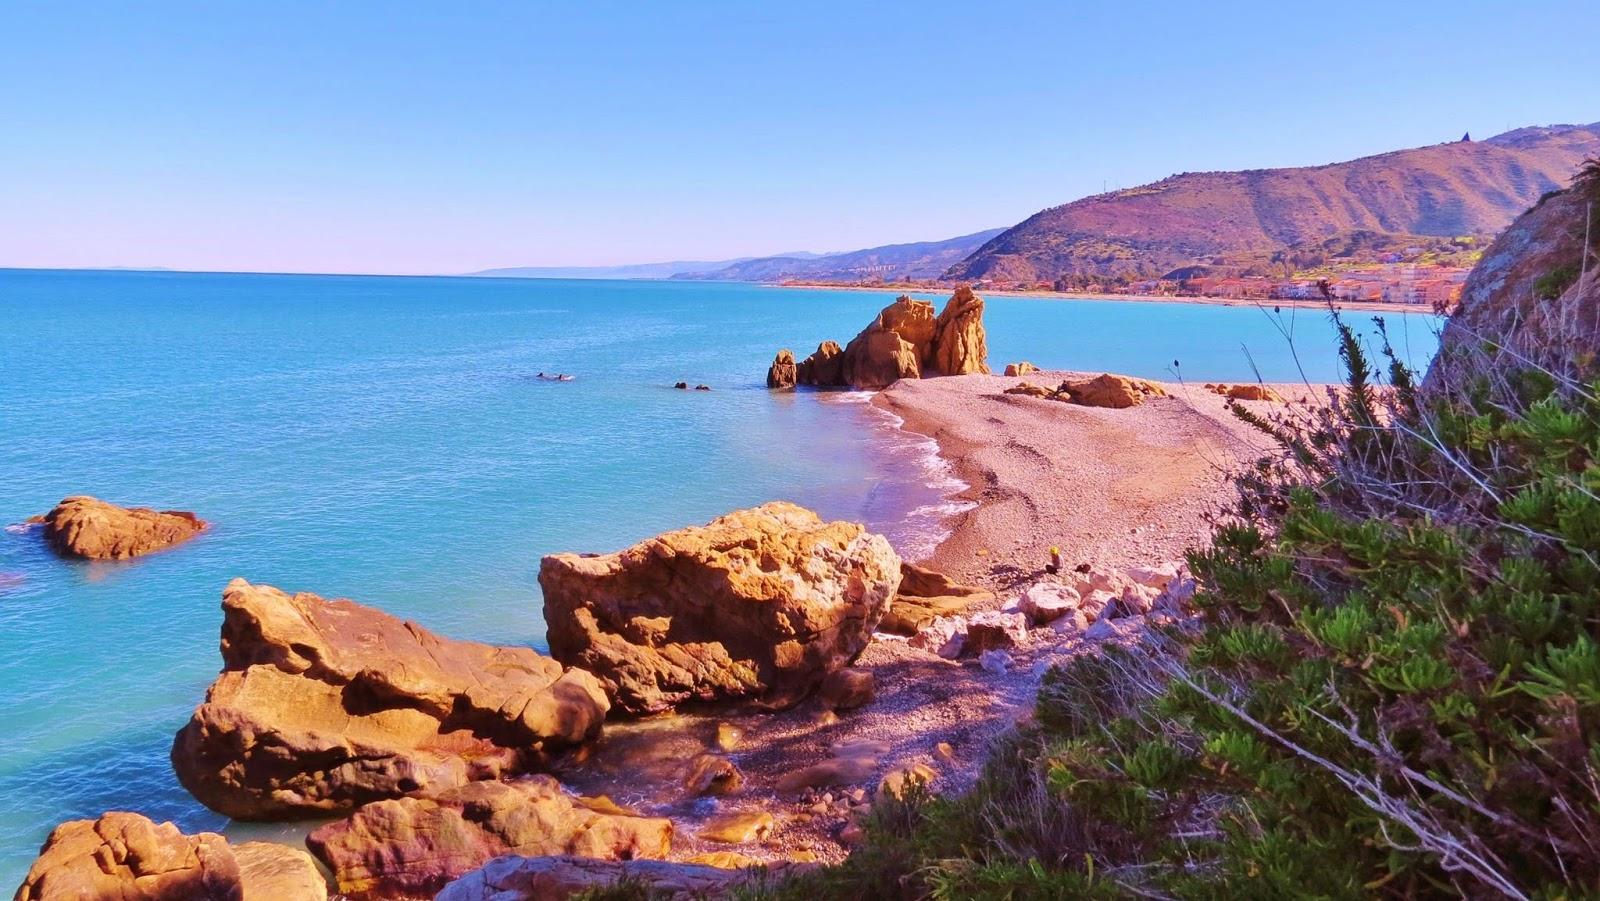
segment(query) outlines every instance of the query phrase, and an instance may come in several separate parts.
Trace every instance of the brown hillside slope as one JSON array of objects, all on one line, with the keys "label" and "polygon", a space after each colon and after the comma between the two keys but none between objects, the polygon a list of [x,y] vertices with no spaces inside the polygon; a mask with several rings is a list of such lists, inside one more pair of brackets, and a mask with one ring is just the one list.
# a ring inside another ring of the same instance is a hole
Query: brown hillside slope
[{"label": "brown hillside slope", "polygon": [[1087,198],[1040,212],[988,242],[944,275],[947,280],[1036,283],[1071,274],[1158,276],[1177,268],[1250,254],[1270,253],[1355,230],[1434,236],[1495,235],[1546,192],[1565,186],[1584,158],[1600,155],[1600,122],[1592,125],[1520,129],[1479,142],[1461,142],[1399,151],[1317,167],[1181,174],[1149,185]]}]

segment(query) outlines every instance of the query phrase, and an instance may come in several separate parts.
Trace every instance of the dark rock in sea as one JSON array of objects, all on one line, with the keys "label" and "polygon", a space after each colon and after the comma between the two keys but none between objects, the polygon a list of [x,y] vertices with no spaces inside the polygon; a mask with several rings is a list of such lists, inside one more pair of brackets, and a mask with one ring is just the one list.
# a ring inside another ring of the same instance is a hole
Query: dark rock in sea
[{"label": "dark rock in sea", "polygon": [[328,601],[310,593],[293,594],[235,579],[225,590],[221,649],[225,667],[173,744],[171,759],[180,782],[206,806],[238,819],[291,818],[348,810],[371,801],[410,794],[435,795],[473,781],[500,778],[537,766],[545,749],[581,743],[597,735],[609,706],[600,684],[587,672],[568,669],[528,648],[495,646],[440,638],[417,625],[347,600]]},{"label": "dark rock in sea", "polygon": [[900,582],[900,560],[885,539],[852,522],[824,522],[814,513],[792,504],[776,502],[726,515],[706,525],[668,532],[617,553],[598,555],[559,554],[544,557],[539,574],[551,653],[566,664],[594,672],[617,708],[631,714],[655,713],[687,700],[759,698],[771,706],[791,706],[810,692],[827,673],[846,665],[864,648]]},{"label": "dark rock in sea", "polygon": [[191,539],[205,529],[207,524],[193,513],[185,511],[158,511],[147,508],[124,508],[87,496],[73,496],[63,500],[47,514],[28,520],[43,524],[45,539],[60,555],[95,560],[132,558],[164,549]]}]

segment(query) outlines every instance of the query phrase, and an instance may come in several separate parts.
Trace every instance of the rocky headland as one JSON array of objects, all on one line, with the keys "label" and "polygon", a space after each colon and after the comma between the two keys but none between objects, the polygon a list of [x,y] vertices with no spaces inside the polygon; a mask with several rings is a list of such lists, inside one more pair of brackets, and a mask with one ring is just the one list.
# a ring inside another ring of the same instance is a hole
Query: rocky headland
[{"label": "rocky headland", "polygon": [[988,372],[986,335],[982,320],[984,302],[967,285],[956,288],[943,311],[936,315],[932,302],[902,296],[882,310],[875,319],[842,349],[835,341],[824,341],[813,354],[797,364],[791,350],[780,350],[767,374],[768,388],[783,389],[802,385],[878,390],[898,380]]}]

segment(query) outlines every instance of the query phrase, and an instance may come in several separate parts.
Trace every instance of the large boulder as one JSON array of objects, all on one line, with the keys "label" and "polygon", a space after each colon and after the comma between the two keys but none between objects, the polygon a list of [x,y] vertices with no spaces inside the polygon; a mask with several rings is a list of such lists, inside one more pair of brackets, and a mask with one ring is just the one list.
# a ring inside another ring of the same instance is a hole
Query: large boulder
[{"label": "large boulder", "polygon": [[257,819],[320,815],[407,793],[436,794],[476,780],[498,778],[536,766],[544,749],[579,743],[597,735],[609,706],[600,684],[586,672],[568,669],[528,648],[504,647],[440,638],[417,625],[347,600],[325,600],[308,592],[295,595],[236,579],[223,592],[222,671],[187,725],[178,733],[170,756],[180,782],[206,806],[237,819]]},{"label": "large boulder", "polygon": [[969,286],[958,287],[937,319],[930,363],[935,373],[942,375],[988,374],[986,336],[982,320],[984,301],[974,293]]},{"label": "large boulder", "polygon": [[475,782],[429,798],[410,797],[376,802],[362,807],[352,817],[319,827],[307,837],[307,846],[334,874],[339,893],[352,898],[389,898],[430,897],[452,880],[506,853],[526,856],[573,855],[602,860],[665,857],[674,831],[669,819],[600,813],[575,802],[552,777],[540,775],[511,782]]},{"label": "large boulder", "polygon": [[640,889],[638,896],[663,901],[700,901],[729,898],[742,888],[758,888],[790,873],[810,869],[811,865],[778,863],[764,870],[758,869],[729,869],[703,864],[649,860],[605,861],[573,856],[539,857],[505,856],[497,859],[447,885],[436,897],[436,901],[562,901],[625,881]]},{"label": "large boulder", "polygon": [[[941,314],[936,315],[933,303],[903,295],[879,312],[872,322],[841,350],[835,342],[825,341],[811,357],[797,365],[797,380],[800,384],[873,390],[883,388],[901,378],[978,373],[988,373],[986,339],[982,321],[983,301],[966,286],[958,288]],[[769,370],[769,387],[785,387],[772,384]]]},{"label": "large boulder", "polygon": [[206,528],[207,523],[188,511],[158,511],[143,507],[123,508],[89,496],[73,496],[63,500],[49,512],[33,520],[42,524],[47,542],[61,555],[95,560],[132,558],[164,549],[191,539]]},{"label": "large boulder", "polygon": [[797,377],[800,384],[823,386],[836,386],[842,384],[843,351],[839,344],[831,339],[822,342],[814,353],[797,365]]},{"label": "large boulder", "polygon": [[551,653],[567,665],[587,669],[601,680],[615,707],[632,714],[654,713],[684,701],[760,698],[772,706],[788,706],[802,699],[827,673],[847,665],[864,648],[900,583],[900,561],[886,539],[853,522],[823,522],[815,513],[789,503],[777,502],[725,515],[704,526],[670,531],[620,552],[602,555],[558,554],[544,557],[539,574]]},{"label": "large boulder", "polygon": [[915,635],[938,618],[957,616],[966,612],[972,605],[994,601],[994,593],[980,587],[959,583],[940,573],[914,564],[902,562],[900,586],[888,612],[879,624],[880,631],[909,636]]},{"label": "large boulder", "polygon": [[797,366],[792,352],[788,349],[782,349],[777,354],[768,372],[767,379],[767,387],[772,389],[793,388],[797,381]]},{"label": "large boulder", "polygon": [[73,820],[55,827],[15,895],[16,901],[100,901],[326,901],[327,885],[306,852],[288,846],[256,842],[231,847],[223,836],[213,833],[183,834],[172,822],[157,824],[137,813],[109,812],[94,820]]},{"label": "large boulder", "polygon": [[1005,389],[1003,393],[1010,395],[1019,395],[1059,401],[1085,406],[1120,409],[1140,405],[1148,399],[1169,396],[1159,384],[1138,378],[1106,373],[1092,378],[1062,381],[1056,390],[1025,382]]}]

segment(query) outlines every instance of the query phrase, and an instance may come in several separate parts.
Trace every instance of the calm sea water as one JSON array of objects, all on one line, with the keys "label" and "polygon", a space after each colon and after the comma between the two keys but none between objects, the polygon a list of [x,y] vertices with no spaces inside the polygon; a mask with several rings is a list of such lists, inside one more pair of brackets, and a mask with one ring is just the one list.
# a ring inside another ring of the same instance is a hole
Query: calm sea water
[{"label": "calm sea water", "polygon": [[[544,647],[536,572],[540,555],[559,550],[607,550],[742,506],[780,497],[884,530],[906,554],[922,554],[937,540],[939,507],[950,486],[925,441],[893,432],[871,408],[838,395],[768,393],[761,380],[776,347],[807,353],[823,338],[848,339],[886,302],[886,295],[722,284],[22,271],[0,271],[0,523],[15,523],[73,493],[200,512],[216,528],[179,550],[117,565],[66,563],[47,553],[35,530],[0,532],[0,888],[17,884],[48,830],[58,821],[127,808],[192,829],[227,825],[187,797],[171,776],[167,748],[218,668],[219,591],[233,576],[367,602],[452,636]],[[1321,313],[1286,311],[1280,321],[1252,308],[992,298],[987,313],[992,360],[1171,377],[1174,358],[1185,379],[1329,380],[1337,373],[1330,330]],[[1388,317],[1404,353],[1425,362],[1436,347],[1432,317]],[[568,384],[534,380],[539,370],[575,373]],[[673,391],[678,380],[713,385],[713,392]]]}]

